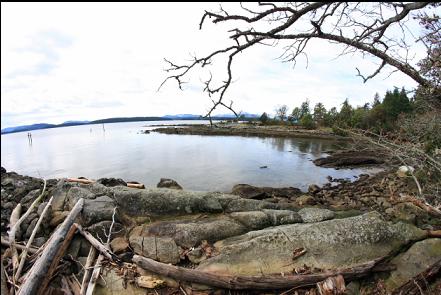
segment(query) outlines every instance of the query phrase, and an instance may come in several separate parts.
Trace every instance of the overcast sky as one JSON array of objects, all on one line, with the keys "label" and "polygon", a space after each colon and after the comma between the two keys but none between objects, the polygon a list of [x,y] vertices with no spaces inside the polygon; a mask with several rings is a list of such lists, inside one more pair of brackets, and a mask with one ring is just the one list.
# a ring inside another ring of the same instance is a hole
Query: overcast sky
[{"label": "overcast sky", "polygon": [[[174,82],[167,83],[158,93],[157,88],[166,76],[164,57],[177,62],[186,60],[190,53],[206,54],[211,50],[223,47],[230,41],[224,27],[207,23],[202,31],[197,28],[204,9],[217,9],[219,5],[211,3],[3,3],[1,5],[1,128],[32,123],[59,123],[69,120],[90,120],[113,117],[136,116],[158,116],[183,113],[204,114],[211,104],[205,93],[201,92],[200,77],[193,75],[190,83],[185,85],[185,91],[180,91]],[[387,89],[404,86],[409,89],[416,86],[415,82],[401,73],[395,73],[385,80],[391,69],[364,84],[356,74],[355,66],[370,71],[375,69],[375,59],[358,55],[335,58],[340,48],[322,41],[311,43],[308,68],[304,60],[300,60],[293,70],[293,65],[274,60],[281,54],[281,49],[261,46],[239,55],[233,67],[234,82],[227,96],[233,98],[237,110],[252,113],[273,112],[277,105],[286,104],[291,110],[307,98],[314,104],[320,100],[327,108],[340,105],[347,97],[352,105],[361,105],[371,100],[377,91],[382,96]],[[417,57],[424,56],[424,50],[417,49]],[[229,113],[226,109],[217,113]]]}]

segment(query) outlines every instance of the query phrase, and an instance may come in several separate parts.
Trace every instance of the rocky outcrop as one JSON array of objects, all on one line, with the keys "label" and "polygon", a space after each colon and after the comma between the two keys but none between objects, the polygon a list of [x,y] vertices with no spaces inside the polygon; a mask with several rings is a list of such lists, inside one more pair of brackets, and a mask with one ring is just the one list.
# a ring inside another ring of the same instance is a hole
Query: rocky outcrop
[{"label": "rocky outcrop", "polygon": [[295,212],[287,210],[277,210],[265,209],[261,211],[238,212],[210,217],[196,217],[170,221],[160,221],[135,227],[130,234],[130,239],[137,237],[165,237],[172,238],[177,245],[184,248],[190,248],[199,245],[203,240],[212,243],[230,237],[237,236],[252,230],[261,229],[272,226],[302,222],[301,217]]},{"label": "rocky outcrop", "polygon": [[[219,254],[200,263],[198,270],[229,274],[247,274],[251,275],[290,272],[295,268],[305,266],[321,269],[332,269],[344,267],[349,267],[388,255],[391,251],[396,251],[411,241],[420,240],[426,236],[426,232],[406,223],[393,223],[384,221],[378,213],[372,212],[358,216],[342,219],[337,219],[316,223],[284,225],[247,233],[243,235],[222,240],[214,244],[215,249]],[[293,261],[293,249],[304,248],[307,252]]]},{"label": "rocky outcrop", "polygon": [[183,188],[174,180],[173,179],[161,178],[159,183],[157,185],[158,188],[166,188],[182,190]]},{"label": "rocky outcrop", "polygon": [[247,184],[236,184],[232,190],[232,194],[240,196],[244,198],[262,200],[267,198],[280,197],[286,198],[297,197],[302,193],[300,189],[292,187],[281,188],[261,187],[252,186]]}]

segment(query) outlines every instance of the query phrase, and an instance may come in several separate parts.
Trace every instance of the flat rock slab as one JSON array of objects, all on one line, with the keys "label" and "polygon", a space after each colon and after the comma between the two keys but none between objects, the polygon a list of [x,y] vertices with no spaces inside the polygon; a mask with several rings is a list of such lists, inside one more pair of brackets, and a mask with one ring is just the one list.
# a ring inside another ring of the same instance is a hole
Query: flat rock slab
[{"label": "flat rock slab", "polygon": [[[315,223],[283,225],[256,231],[252,231],[240,236],[229,238],[215,243],[215,250],[220,254],[204,261],[198,266],[199,270],[232,275],[252,275],[282,273],[290,273],[294,268],[306,266],[322,269],[333,269],[358,265],[385,256],[412,241],[423,239],[426,235],[425,231],[421,230],[410,224],[385,222],[377,211],[361,215],[343,219],[337,219]],[[293,251],[298,248],[305,248],[307,253],[293,261]]]},{"label": "flat rock slab", "polygon": [[396,265],[397,269],[391,272],[390,277],[385,282],[386,290],[392,291],[406,283],[409,280],[425,270],[435,263],[441,260],[441,239],[437,238],[432,239],[428,239],[418,242],[413,245],[404,253],[397,256],[391,260],[391,264]]}]

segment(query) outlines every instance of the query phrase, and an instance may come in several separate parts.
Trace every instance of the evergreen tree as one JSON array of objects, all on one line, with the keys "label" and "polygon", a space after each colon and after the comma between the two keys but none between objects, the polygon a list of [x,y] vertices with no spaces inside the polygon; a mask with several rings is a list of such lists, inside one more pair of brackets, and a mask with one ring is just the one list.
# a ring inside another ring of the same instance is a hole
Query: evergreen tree
[{"label": "evergreen tree", "polygon": [[307,99],[301,104],[300,111],[300,119],[301,119],[306,115],[310,114],[310,109],[309,100]]},{"label": "evergreen tree", "polygon": [[313,118],[317,125],[319,126],[323,126],[326,113],[326,109],[323,104],[319,102],[319,103],[316,104],[314,108]]},{"label": "evergreen tree", "polygon": [[260,116],[259,121],[260,121],[264,124],[268,122],[269,118],[266,112],[265,112]]},{"label": "evergreen tree", "polygon": [[352,121],[353,111],[353,109],[351,105],[349,103],[347,98],[343,103],[339,114],[338,117],[338,122],[342,125],[346,126],[350,126]]},{"label": "evergreen tree", "polygon": [[295,107],[292,112],[290,117],[290,121],[294,123],[299,123],[300,121],[301,115],[301,111],[299,107]]}]

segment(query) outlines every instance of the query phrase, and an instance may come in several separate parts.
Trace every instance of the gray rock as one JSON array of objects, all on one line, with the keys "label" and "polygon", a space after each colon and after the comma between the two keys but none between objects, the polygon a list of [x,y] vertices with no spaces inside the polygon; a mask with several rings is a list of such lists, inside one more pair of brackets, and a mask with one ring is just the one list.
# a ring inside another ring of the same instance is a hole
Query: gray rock
[{"label": "gray rock", "polygon": [[[337,219],[316,223],[283,225],[262,230],[249,232],[241,236],[233,237],[214,243],[215,249],[220,254],[204,261],[199,265],[198,270],[230,274],[254,275],[286,272],[291,272],[293,268],[306,266],[324,269],[331,269],[355,266],[386,255],[398,249],[411,241],[421,239],[426,236],[426,232],[406,223],[393,223],[384,221],[379,213],[373,212],[362,215],[343,219]],[[307,253],[293,261],[291,252],[297,248],[305,248]]]},{"label": "gray rock", "polygon": [[52,205],[52,209],[55,211],[63,211],[64,209],[65,202],[67,197],[67,193],[69,190],[73,185],[73,184],[64,180],[60,180],[57,184],[52,193],[53,199]]},{"label": "gray rock", "polygon": [[409,248],[406,252],[399,255],[391,260],[391,265],[396,265],[397,269],[391,272],[390,277],[385,282],[386,289],[390,292],[404,284],[409,280],[441,259],[441,239],[437,238],[427,239],[416,243]]},{"label": "gray rock", "polygon": [[334,218],[335,215],[333,211],[326,209],[314,208],[310,207],[312,208],[304,208],[298,211],[298,213],[301,217],[304,223],[311,223],[323,221],[328,220]]},{"label": "gray rock", "polygon": [[179,251],[178,247],[172,238],[162,237],[145,237],[141,236],[131,235],[129,239],[130,246],[131,246],[136,254],[140,255],[165,263],[175,263],[179,262],[180,258]]},{"label": "gray rock", "polygon": [[[38,221],[38,218],[34,218],[29,224],[23,236],[24,239],[29,239]],[[41,227],[40,227],[37,232],[41,231]]]},{"label": "gray rock", "polygon": [[[105,221],[111,221],[112,219],[113,213],[115,206],[114,200],[107,196],[100,196],[95,199],[85,199],[82,215],[84,227],[98,222]],[[117,213],[114,220],[120,220]]]},{"label": "gray rock", "polygon": [[64,207],[65,212],[66,211],[70,211],[74,206],[80,198],[84,198],[85,200],[94,199],[95,195],[89,190],[85,188],[77,187],[73,187],[68,190],[65,200]]},{"label": "gray rock", "polygon": [[126,239],[122,237],[117,237],[111,241],[110,246],[112,251],[117,254],[123,252],[125,252],[129,247],[129,245]]},{"label": "gray rock", "polygon": [[182,190],[183,188],[174,180],[173,179],[161,178],[159,183],[157,185],[158,188],[166,188]]}]

